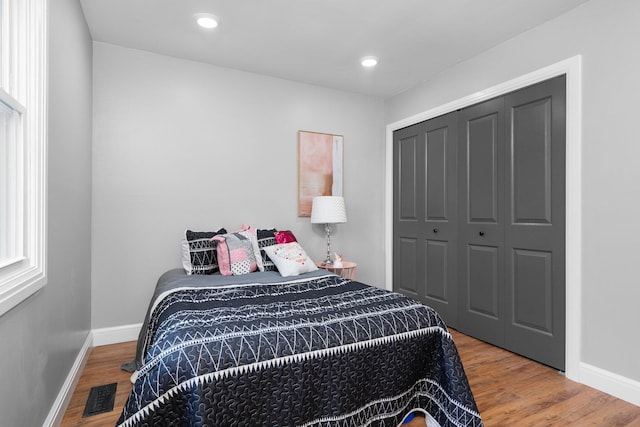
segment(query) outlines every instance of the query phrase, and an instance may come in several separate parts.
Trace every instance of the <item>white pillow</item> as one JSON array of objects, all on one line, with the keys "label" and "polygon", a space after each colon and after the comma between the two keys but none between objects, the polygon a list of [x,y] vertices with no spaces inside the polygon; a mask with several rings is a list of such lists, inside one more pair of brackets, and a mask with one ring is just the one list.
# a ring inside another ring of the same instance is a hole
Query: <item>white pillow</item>
[{"label": "white pillow", "polygon": [[315,263],[309,258],[304,250],[297,241],[284,244],[280,244],[264,247],[263,249],[271,260],[276,266],[280,274],[284,277],[293,276],[317,270]]}]

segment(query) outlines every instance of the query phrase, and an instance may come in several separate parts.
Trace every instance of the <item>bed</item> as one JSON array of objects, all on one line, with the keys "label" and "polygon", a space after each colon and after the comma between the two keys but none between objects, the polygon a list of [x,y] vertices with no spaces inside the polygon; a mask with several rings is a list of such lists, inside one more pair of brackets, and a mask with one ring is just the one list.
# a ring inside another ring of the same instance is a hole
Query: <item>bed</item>
[{"label": "bed", "polygon": [[404,296],[319,270],[288,278],[272,271],[259,272],[237,276],[205,275],[187,275],[182,268],[164,273],[159,279],[138,340],[135,383],[118,422],[122,426],[156,425],[223,426],[398,426],[409,414],[417,412],[427,417],[430,426],[481,426],[482,422],[454,344],[446,326],[435,311]]}]

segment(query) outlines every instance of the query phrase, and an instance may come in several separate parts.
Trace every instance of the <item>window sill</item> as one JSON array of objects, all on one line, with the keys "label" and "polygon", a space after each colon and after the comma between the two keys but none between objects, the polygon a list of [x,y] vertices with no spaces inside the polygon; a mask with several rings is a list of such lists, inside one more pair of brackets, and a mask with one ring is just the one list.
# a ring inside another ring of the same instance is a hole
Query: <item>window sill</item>
[{"label": "window sill", "polygon": [[0,317],[15,307],[42,288],[46,283],[46,276],[43,269],[32,266],[28,268],[17,269],[12,275],[0,273]]},{"label": "window sill", "polygon": [[[21,257],[17,257],[5,259],[1,261],[0,262],[0,271],[3,269],[19,263],[27,259],[23,256]],[[1,287],[2,283],[0,283]]]}]

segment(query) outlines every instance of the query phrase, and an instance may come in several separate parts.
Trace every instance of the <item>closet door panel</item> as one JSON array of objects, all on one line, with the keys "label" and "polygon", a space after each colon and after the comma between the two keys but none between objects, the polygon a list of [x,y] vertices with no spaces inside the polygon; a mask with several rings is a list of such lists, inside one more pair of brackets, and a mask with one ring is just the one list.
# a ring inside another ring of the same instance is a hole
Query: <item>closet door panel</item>
[{"label": "closet door panel", "polygon": [[398,240],[398,254],[397,273],[395,267],[393,272],[397,274],[399,280],[393,282],[397,284],[396,291],[403,293],[416,299],[421,299],[421,294],[416,276],[416,270],[415,261],[418,255],[417,252],[418,241],[414,238],[400,237]]},{"label": "closet door panel", "polygon": [[425,137],[425,185],[425,219],[424,223],[425,237],[425,289],[424,302],[438,311],[449,327],[457,327],[457,285],[457,210],[456,206],[457,188],[457,119],[456,112],[425,121],[423,130]]},{"label": "closet door panel", "polygon": [[545,251],[537,251],[518,249],[514,249],[511,254],[512,257],[510,261],[513,267],[513,274],[511,278],[513,285],[513,325],[527,329],[532,329],[544,334],[553,333],[552,309],[552,253]]},{"label": "closet door panel", "polygon": [[422,200],[424,175],[424,168],[421,164],[421,160],[424,156],[424,137],[418,124],[407,128],[394,132],[394,228],[393,257],[394,261],[393,278],[394,289],[418,300],[422,301],[424,292],[424,267],[423,263],[424,255],[423,243],[425,236],[422,230],[424,213],[424,204]]},{"label": "closet door panel", "polygon": [[511,147],[512,151],[511,166],[512,173],[513,223],[530,223],[549,224],[551,220],[551,129],[549,125],[551,121],[551,98],[545,98],[514,107],[511,111],[511,122],[512,134]]},{"label": "closet door panel", "polygon": [[504,228],[503,224],[504,180],[503,99],[492,100],[461,110],[458,115],[459,155],[459,264],[459,318],[460,330],[473,336],[496,345],[504,345]]},{"label": "closet door panel", "polygon": [[425,292],[428,299],[437,301],[446,304],[450,295],[447,289],[446,284],[450,281],[448,277],[448,259],[449,243],[442,241],[426,240],[425,257],[424,261],[426,268],[426,287]]},{"label": "closet door panel", "polygon": [[447,191],[448,181],[446,160],[447,162],[447,151],[448,127],[440,127],[431,130],[427,130],[425,134],[425,141],[426,145],[425,158],[426,169],[425,174],[426,178],[425,182],[426,190],[425,207],[427,220],[440,221],[446,221],[448,217],[448,209],[447,202],[448,196]]},{"label": "closet door panel", "polygon": [[500,142],[498,136],[500,119],[496,111],[489,114],[469,119],[466,124],[466,150],[468,154],[466,164],[468,172],[467,176],[468,214],[468,221],[472,223],[498,223],[498,209],[499,197],[498,193],[499,179],[499,169],[498,165],[499,159],[498,146]]},{"label": "closet door panel", "polygon": [[468,267],[469,311],[476,315],[487,317],[497,320],[499,319],[499,309],[498,305],[499,295],[498,282],[499,284],[499,248],[487,246],[468,245]]},{"label": "closet door panel", "polygon": [[565,350],[565,118],[565,77],[561,76],[529,87],[505,96],[506,134],[508,138],[506,146],[507,187],[506,198],[505,248],[509,255],[506,260],[505,298],[507,317],[505,325],[505,348],[559,369],[564,370]]},{"label": "closet door panel", "polygon": [[457,326],[457,206],[457,187],[456,113],[454,112],[394,132],[394,274],[393,289],[414,297],[437,310],[447,324],[453,327]]},{"label": "closet door panel", "polygon": [[417,173],[418,135],[410,135],[409,137],[399,140],[398,144],[399,158],[398,164],[399,186],[399,222],[417,222],[418,218],[418,177]]}]

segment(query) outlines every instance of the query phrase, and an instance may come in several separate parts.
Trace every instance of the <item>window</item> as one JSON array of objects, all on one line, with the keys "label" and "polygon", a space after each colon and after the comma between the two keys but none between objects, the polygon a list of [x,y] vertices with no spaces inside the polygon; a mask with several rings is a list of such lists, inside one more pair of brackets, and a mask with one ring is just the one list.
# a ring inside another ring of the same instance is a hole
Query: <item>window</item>
[{"label": "window", "polygon": [[46,0],[0,0],[0,316],[41,288],[46,282],[46,104]]},{"label": "window", "polygon": [[0,92],[0,210],[1,214],[0,219],[0,268],[20,261],[22,251],[19,245],[21,241],[15,235],[20,226],[20,219],[23,213],[21,208],[23,204],[18,189],[23,186],[22,178],[19,146],[23,107],[18,104],[10,105],[12,100],[6,93]]}]

